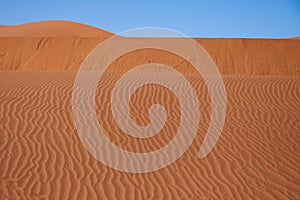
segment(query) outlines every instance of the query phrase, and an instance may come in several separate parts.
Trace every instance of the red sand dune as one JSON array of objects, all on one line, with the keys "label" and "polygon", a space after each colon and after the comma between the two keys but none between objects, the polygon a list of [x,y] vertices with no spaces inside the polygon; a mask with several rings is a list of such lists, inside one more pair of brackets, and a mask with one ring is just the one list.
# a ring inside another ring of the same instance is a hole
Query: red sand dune
[{"label": "red sand dune", "polygon": [[[72,113],[72,91],[77,69],[87,54],[100,42],[113,34],[88,26],[69,22],[51,21],[8,27],[0,27],[0,117],[1,121],[0,132],[0,199],[25,199],[40,198],[63,199],[242,199],[300,199],[300,142],[299,138],[300,128],[300,76],[300,40],[275,39],[195,39],[205,47],[217,64],[224,80],[227,96],[227,112],[226,121],[221,137],[212,152],[204,160],[197,157],[210,120],[210,103],[208,91],[203,81],[193,68],[177,56],[156,50],[144,50],[130,53],[118,59],[112,64],[99,82],[96,99],[104,105],[96,105],[99,123],[113,143],[129,151],[146,152],[155,150],[169,142],[176,132],[180,118],[179,103],[171,92],[154,84],[143,87],[134,93],[130,102],[130,112],[134,121],[138,124],[149,123],[148,107],[158,102],[164,106],[172,119],[168,121],[162,131],[151,139],[140,140],[127,135],[119,130],[110,112],[110,96],[115,83],[126,71],[138,64],[149,61],[162,63],[173,67],[184,75],[196,91],[201,112],[200,125],[194,142],[181,158],[166,168],[151,173],[139,174],[124,173],[107,167],[90,155],[81,142],[76,130]],[[129,66],[121,69],[120,66]],[[139,72],[142,77],[144,72]]]},{"label": "red sand dune", "polygon": [[108,37],[113,34],[95,27],[82,24],[73,22],[65,21],[45,21],[43,22],[36,22],[25,24],[18,25],[14,26],[2,26],[0,32],[0,37],[11,37],[22,38],[27,37],[25,38],[52,37],[58,38],[65,37],[103,37]]},{"label": "red sand dune", "polygon": [[291,37],[293,38],[288,38],[291,39],[300,39],[300,37]]},{"label": "red sand dune", "polygon": [[[20,71],[25,71],[29,70],[36,71],[48,71],[77,70],[85,57],[98,43],[111,36],[112,34],[90,26],[70,22],[60,21],[48,21],[7,27],[0,27],[0,70],[5,71],[9,71],[13,70]],[[195,39],[207,50],[218,66],[222,74],[259,75],[273,75],[277,74],[284,75],[292,75],[299,74],[300,53],[300,41],[296,40],[276,39]]]}]

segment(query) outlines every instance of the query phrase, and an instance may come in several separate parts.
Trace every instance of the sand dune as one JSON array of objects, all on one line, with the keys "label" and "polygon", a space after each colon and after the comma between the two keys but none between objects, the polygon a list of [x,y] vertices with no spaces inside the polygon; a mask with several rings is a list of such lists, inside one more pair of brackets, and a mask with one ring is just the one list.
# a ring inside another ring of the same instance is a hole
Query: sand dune
[{"label": "sand dune", "polygon": [[[94,27],[76,23],[61,21],[48,21],[21,25],[16,26],[0,27],[0,71],[7,71],[13,70],[18,71],[62,71],[77,70],[85,57],[95,46],[105,39],[111,36],[112,34]],[[274,39],[196,39],[209,53],[218,66],[221,73],[229,75],[235,74],[238,75],[290,75],[300,74],[299,68],[300,62],[300,58],[298,55],[300,51],[300,40]],[[143,55],[140,59],[147,59],[147,55]]]},{"label": "sand dune", "polygon": [[300,37],[291,37],[293,38],[289,38],[292,39],[300,39]]},{"label": "sand dune", "polygon": [[50,21],[36,22],[25,24],[18,25],[14,26],[1,26],[0,31],[0,37],[13,37],[22,38],[24,37],[29,38],[52,37],[56,38],[67,37],[67,38],[72,37],[108,37],[114,34],[88,25],[73,22],[57,20],[58,21]]},{"label": "sand dune", "polygon": [[[95,159],[85,148],[78,135],[74,122],[72,110],[72,94],[76,71],[87,54],[101,41],[110,36],[109,33],[88,26],[66,22],[43,22],[7,28],[0,27],[0,118],[0,199],[33,199],[37,198],[64,199],[300,199],[300,150],[299,141],[300,125],[299,121],[300,105],[300,73],[300,44],[299,40],[241,39],[195,39],[205,47],[220,68],[227,94],[227,112],[225,125],[221,136],[217,144],[207,157],[199,159],[198,154],[209,124],[211,115],[210,96],[203,80],[193,67],[178,56],[162,51],[149,49],[131,52],[113,62],[98,84],[95,107],[99,123],[112,143],[128,151],[139,152],[147,152],[157,150],[170,142],[175,135],[180,123],[180,105],[174,94],[166,88],[155,84],[151,84],[141,87],[132,95],[129,105],[131,117],[136,124],[145,125],[150,122],[148,111],[150,106],[157,103],[163,105],[167,112],[167,122],[159,134],[147,139],[135,138],[123,132],[114,121],[111,109],[110,98],[115,85],[122,75],[136,65],[151,62],[158,62],[172,67],[185,76],[195,90],[199,103],[201,118],[197,135],[191,146],[176,162],[165,168],[150,173],[134,174],[118,171],[108,167]],[[136,75],[143,78],[149,71],[140,72]],[[178,83],[173,77],[165,75],[167,80]],[[133,87],[130,80],[125,87]],[[185,88],[185,85],[177,84],[177,88]],[[88,80],[85,84],[91,84]]]}]

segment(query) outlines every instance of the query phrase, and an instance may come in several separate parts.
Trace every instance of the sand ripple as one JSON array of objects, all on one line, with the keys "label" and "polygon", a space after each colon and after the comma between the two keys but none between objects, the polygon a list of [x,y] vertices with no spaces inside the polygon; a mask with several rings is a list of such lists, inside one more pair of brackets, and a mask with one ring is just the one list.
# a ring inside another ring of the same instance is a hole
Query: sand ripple
[{"label": "sand ripple", "polygon": [[[212,152],[201,161],[197,156],[208,126],[210,114],[209,98],[204,82],[196,76],[186,76],[195,89],[196,87],[201,111],[201,121],[197,135],[193,143],[183,156],[171,165],[158,171],[144,174],[128,174],[111,169],[100,163],[89,154],[81,142],[76,131],[72,115],[72,89],[76,73],[68,72],[1,72],[0,99],[1,138],[0,143],[0,199],[15,198],[90,199],[104,198],[113,199],[215,199],[300,199],[300,154],[299,142],[300,124],[299,120],[300,106],[299,77],[277,76],[225,76],[224,81],[227,93],[228,103],[226,122],[220,139]],[[116,128],[114,123],[110,123],[111,114],[107,114],[99,120],[107,131],[107,135],[118,146],[133,151],[147,152],[165,145],[175,135],[169,134],[179,126],[179,105],[172,93],[156,85],[149,85],[136,92],[131,99],[131,115],[136,123],[148,123],[147,109],[153,102],[160,101],[173,118],[156,137],[149,141],[143,140],[134,140]],[[106,99],[108,95],[110,82],[116,81],[119,75],[109,74],[98,84],[103,87],[97,98]],[[111,130],[117,131],[115,135],[110,135]],[[105,108],[97,112],[108,112]],[[144,99],[145,107],[140,103]]]}]

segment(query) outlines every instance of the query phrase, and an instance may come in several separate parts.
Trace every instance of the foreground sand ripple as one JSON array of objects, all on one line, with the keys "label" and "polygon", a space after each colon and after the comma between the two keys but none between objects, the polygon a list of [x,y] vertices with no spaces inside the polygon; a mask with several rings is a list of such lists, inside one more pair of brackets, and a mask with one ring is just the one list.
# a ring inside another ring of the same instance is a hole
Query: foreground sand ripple
[{"label": "foreground sand ripple", "polygon": [[[133,198],[146,199],[200,199],[251,199],[255,198],[266,199],[300,199],[300,149],[299,145],[300,119],[300,78],[288,76],[225,76],[224,81],[228,99],[227,118],[221,137],[214,149],[206,158],[200,160],[197,156],[209,122],[209,99],[203,81],[196,76],[188,76],[188,79],[197,91],[201,112],[201,121],[197,136],[186,153],[174,163],[168,167],[152,173],[140,174],[123,173],[107,167],[92,157],[87,151],[81,142],[76,131],[72,114],[72,88],[76,74],[72,72],[0,72],[0,99],[0,136],[0,199],[31,198],[76,199],[86,198],[91,199],[129,199]],[[140,113],[138,111],[143,109],[139,99],[144,99],[147,106],[156,101],[164,101],[175,120],[166,125],[166,132],[173,132],[178,124],[178,103],[170,93],[157,86],[151,86],[147,89],[153,96],[141,90],[132,97],[132,110],[133,119],[138,123],[147,123],[146,110]],[[132,141],[130,137],[121,132],[114,135],[108,132],[115,129],[110,114],[105,117],[99,118],[115,144],[129,150],[145,152],[156,149],[166,144],[174,136],[161,133],[151,141]],[[110,92],[105,87],[115,80],[112,74],[99,83],[104,88],[97,98],[106,99]],[[162,95],[155,95],[158,91]]]}]

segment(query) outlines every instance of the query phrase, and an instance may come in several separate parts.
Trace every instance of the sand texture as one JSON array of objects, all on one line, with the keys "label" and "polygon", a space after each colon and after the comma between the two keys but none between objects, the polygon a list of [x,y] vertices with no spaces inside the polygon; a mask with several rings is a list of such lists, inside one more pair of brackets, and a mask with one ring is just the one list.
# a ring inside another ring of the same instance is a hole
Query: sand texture
[{"label": "sand texture", "polygon": [[[139,139],[128,135],[120,130],[114,120],[111,111],[110,99],[113,88],[122,75],[135,66],[143,63],[156,62],[171,66],[183,75],[195,89],[201,114],[197,135],[189,149],[176,162],[165,168],[149,173],[135,174],[122,172],[108,167],[95,159],[85,148],[77,133],[72,112],[72,92],[77,70],[88,53],[100,42],[112,35],[106,31],[80,24],[58,21],[50,21],[13,26],[0,26],[0,33],[0,199],[164,199],[300,199],[300,40],[292,39],[196,39],[209,53],[218,66],[223,79],[227,95],[227,110],[225,124],[220,138],[213,150],[203,159],[198,158],[198,154],[209,124],[211,115],[210,96],[203,80],[193,67],[178,56],[158,50],[142,50],[129,53],[113,62],[98,84],[96,98],[96,111],[99,123],[107,136],[114,144],[128,151],[139,152],[147,152],[156,150],[167,144],[175,135],[180,122],[180,105],[172,91],[155,84],[151,84],[141,87],[131,97],[129,106],[132,120],[141,126],[150,123],[148,110],[151,105],[158,103],[164,106],[168,114],[167,122],[159,134],[147,139]],[[142,77],[151,71],[141,71],[136,75]],[[166,80],[178,82],[166,74]],[[185,85],[176,84],[179,89]],[[129,81],[127,87],[133,87]]]}]

